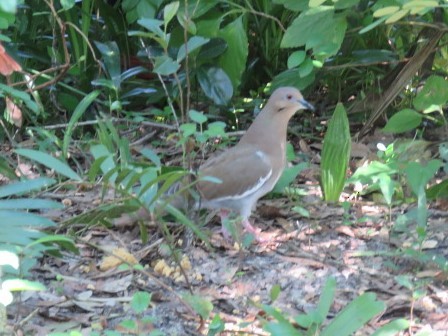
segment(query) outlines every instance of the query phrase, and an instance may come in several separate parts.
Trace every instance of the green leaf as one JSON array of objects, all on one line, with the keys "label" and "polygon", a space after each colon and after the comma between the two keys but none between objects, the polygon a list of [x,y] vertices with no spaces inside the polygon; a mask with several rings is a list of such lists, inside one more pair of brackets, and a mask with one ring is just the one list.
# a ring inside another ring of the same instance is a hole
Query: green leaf
[{"label": "green leaf", "polygon": [[40,199],[32,198],[20,198],[18,199],[14,199],[0,200],[0,209],[30,209],[28,210],[35,209],[60,209],[65,207],[61,203],[49,200]]},{"label": "green leaf", "polygon": [[207,116],[206,116],[202,113],[192,109],[188,111],[189,118],[193,121],[198,124],[202,124],[206,122],[208,120]]},{"label": "green leaf", "polygon": [[313,49],[316,55],[330,56],[336,54],[339,50],[345,35],[347,24],[345,16],[335,15],[333,6],[320,6],[302,12],[292,23],[287,29],[281,42],[281,48],[294,48],[304,46],[306,50]]},{"label": "green leaf", "polygon": [[273,81],[271,90],[273,91],[277,88],[285,86],[292,86],[302,90],[306,88],[315,81],[315,71],[311,72],[308,76],[302,78],[300,74],[301,70],[297,68],[293,68],[295,69],[290,69],[283,72],[276,76]]},{"label": "green leaf", "polygon": [[406,9],[402,10],[401,10],[388,17],[385,23],[388,24],[394,23],[398,21],[404,17],[408,14],[409,14],[409,10],[404,10]]},{"label": "green leaf", "polygon": [[386,202],[389,206],[390,206],[392,202],[392,198],[395,191],[395,185],[396,185],[395,181],[391,179],[390,175],[389,175],[385,173],[384,173],[377,175],[379,186]]},{"label": "green leaf", "polygon": [[[21,212],[10,210],[0,210],[0,223],[8,223],[8,227],[11,228],[14,226],[37,227],[46,227],[55,226],[55,223],[49,219],[30,213]],[[0,237],[0,239],[4,237]]]},{"label": "green leaf", "polygon": [[403,9],[415,9],[416,7],[427,8],[425,7],[432,8],[440,6],[438,1],[424,0],[417,0],[413,1],[408,1],[403,4]]},{"label": "green leaf", "polygon": [[422,121],[422,116],[417,112],[411,109],[404,109],[394,114],[389,120],[383,129],[384,132],[389,133],[400,133],[408,131],[414,129],[420,125]]},{"label": "green leaf", "polygon": [[271,301],[275,301],[277,299],[281,292],[281,286],[277,284],[276,284],[271,288],[270,293],[270,297]]},{"label": "green leaf", "polygon": [[347,115],[344,106],[339,102],[329,123],[328,129],[325,135],[322,153],[321,168],[321,186],[323,190],[325,200],[334,202],[338,201],[346,180],[346,172],[350,156],[351,146],[351,140]]},{"label": "green leaf", "polygon": [[311,74],[314,68],[313,61],[310,59],[312,58],[308,58],[298,67],[300,77],[303,78]]},{"label": "green leaf", "polygon": [[164,56],[155,57],[155,63],[154,72],[163,76],[167,76],[176,73],[179,68],[180,68],[180,64],[176,61],[169,57],[170,56],[162,55]]},{"label": "green leaf", "polygon": [[304,61],[306,56],[306,52],[301,50],[293,52],[288,58],[287,63],[288,70],[289,69],[294,68],[298,66]]},{"label": "green leaf", "polygon": [[379,9],[374,12],[373,15],[375,17],[380,17],[392,15],[400,10],[400,7],[398,6],[388,6]]},{"label": "green leaf", "polygon": [[60,0],[61,5],[64,10],[68,10],[72,8],[75,4],[75,0]]},{"label": "green leaf", "polygon": [[210,321],[209,330],[206,336],[214,336],[218,335],[223,331],[225,330],[225,324],[218,314],[215,314],[215,315],[211,322]]},{"label": "green leaf", "polygon": [[28,193],[32,191],[40,190],[44,188],[47,188],[57,182],[53,179],[47,178],[36,178],[38,179],[20,181],[20,182],[11,183],[7,185],[0,187],[0,198],[11,196],[19,196]]},{"label": "green leaf", "polygon": [[383,173],[389,176],[398,172],[398,169],[394,165],[390,164],[385,164],[378,161],[373,161],[367,166],[358,168],[349,180],[350,183],[354,183],[358,181],[362,183],[371,183],[372,179]]},{"label": "green leaf", "polygon": [[82,178],[65,163],[61,161],[46,153],[34,150],[28,149],[16,149],[15,152],[19,155],[24,156],[45,166],[64,176],[77,181],[82,181]]},{"label": "green leaf", "polygon": [[232,83],[229,77],[223,69],[215,67],[202,67],[198,69],[197,77],[200,85],[207,97],[213,100],[215,104],[220,105],[225,105],[229,102],[233,95],[233,88]]},{"label": "green leaf", "polygon": [[4,0],[0,1],[0,9],[5,12],[8,13],[12,13],[12,14],[16,13],[16,9],[18,4],[18,1],[16,0]]},{"label": "green leaf", "polygon": [[185,58],[188,50],[188,54],[206,44],[210,41],[210,39],[199,36],[194,36],[189,39],[187,43],[182,45],[179,49],[177,56],[177,61],[178,63],[182,62]]},{"label": "green leaf", "polygon": [[383,17],[382,17],[379,19],[370,24],[359,31],[359,34],[363,34],[373,29],[381,24],[386,21],[387,17],[387,16]]},{"label": "green leaf", "polygon": [[183,137],[187,137],[196,133],[197,127],[198,126],[194,123],[185,123],[180,126],[180,129],[182,132]]},{"label": "green leaf", "polygon": [[430,107],[432,105],[437,105],[442,106],[448,103],[448,81],[442,77],[438,76],[430,76],[426,81],[423,88],[417,95],[413,102],[414,107],[418,110],[423,111]]},{"label": "green leaf", "polygon": [[135,293],[132,297],[131,304],[131,306],[135,313],[140,314],[144,313],[149,307],[151,302],[151,299],[152,295],[151,294],[147,292],[140,291]]},{"label": "green leaf", "polygon": [[175,1],[168,4],[164,7],[164,14],[163,12],[164,18],[164,23],[165,27],[168,26],[169,23],[176,14],[179,8],[179,1]]},{"label": "green leaf", "polygon": [[439,168],[442,166],[442,161],[433,159],[424,166],[423,164],[416,162],[410,162],[405,169],[405,172],[407,176],[407,180],[414,194],[418,196],[418,195],[425,190],[426,186],[430,179],[434,177]]},{"label": "green leaf", "polygon": [[68,150],[73,131],[78,121],[86,111],[87,109],[99,95],[100,91],[95,90],[82,99],[80,103],[79,103],[74,111],[67,127],[64,134],[62,150],[64,158],[68,158]]},{"label": "green leaf", "polygon": [[319,324],[323,323],[325,320],[330,310],[334,298],[336,286],[336,280],[331,277],[327,279],[326,283],[321,295],[320,294],[320,299],[318,305],[316,309],[316,313],[318,314],[319,322]]},{"label": "green leaf", "polygon": [[227,50],[228,46],[227,42],[222,38],[211,38],[208,43],[207,43],[203,46],[202,47],[198,55],[198,59],[202,61],[211,59],[217,57],[221,55]]},{"label": "green leaf", "polygon": [[286,8],[292,11],[298,12],[299,11],[303,11],[308,8],[309,1],[307,0],[273,0],[273,3],[278,4],[284,5]]},{"label": "green leaf", "polygon": [[310,0],[309,2],[309,6],[310,8],[317,7],[321,5],[327,1],[325,0]]},{"label": "green leaf", "polygon": [[163,21],[149,18],[142,18],[137,21],[137,23],[156,35],[160,38],[164,39],[165,38],[165,34],[164,33],[160,27],[164,22]]},{"label": "green leaf", "polygon": [[376,301],[376,295],[373,293],[365,293],[354,300],[347,305],[330,323],[320,334],[320,336],[332,336],[336,335],[341,336],[347,336],[351,335],[371,319],[386,309],[385,303],[380,301]]},{"label": "green leaf", "polygon": [[241,82],[241,78],[246,68],[246,64],[248,56],[248,41],[245,28],[242,19],[242,15],[238,18],[219,31],[218,36],[224,39],[227,43],[227,50],[218,58],[218,64],[228,76],[232,84],[233,89],[237,89]]},{"label": "green leaf", "polygon": [[9,279],[11,280],[6,280],[2,282],[2,288],[11,291],[42,291],[46,290],[46,287],[42,284],[38,282],[20,279]]},{"label": "green leaf", "polygon": [[208,320],[210,314],[213,309],[213,304],[207,299],[206,299],[202,296],[187,294],[183,294],[183,298],[193,309],[196,312],[205,320]]},{"label": "green leaf", "polygon": [[95,45],[100,52],[103,60],[104,67],[113,83],[114,90],[119,90],[121,83],[121,72],[120,51],[118,45],[115,41],[108,41],[103,43],[98,41],[94,41]]},{"label": "green leaf", "polygon": [[397,319],[387,324],[382,326],[375,331],[371,336],[393,336],[397,335],[401,331],[408,329],[410,325],[410,321],[403,319]]},{"label": "green leaf", "polygon": [[281,176],[277,182],[272,192],[277,193],[283,193],[284,189],[290,185],[296,178],[301,172],[309,167],[309,165],[306,161],[296,165],[285,169],[284,170]]}]

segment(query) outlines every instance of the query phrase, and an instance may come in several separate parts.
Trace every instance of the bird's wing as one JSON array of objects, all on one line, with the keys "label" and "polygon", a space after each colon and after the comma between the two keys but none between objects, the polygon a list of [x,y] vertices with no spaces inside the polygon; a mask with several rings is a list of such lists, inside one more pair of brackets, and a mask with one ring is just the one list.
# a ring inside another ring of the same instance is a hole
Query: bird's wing
[{"label": "bird's wing", "polygon": [[222,183],[216,183],[209,181],[200,181],[198,184],[198,191],[205,200],[230,199],[237,199],[246,197],[261,188],[272,176],[272,166],[267,155],[262,151],[252,146],[237,146],[226,151],[220,155],[210,159],[203,165],[199,169],[200,177],[210,176],[217,179]]}]

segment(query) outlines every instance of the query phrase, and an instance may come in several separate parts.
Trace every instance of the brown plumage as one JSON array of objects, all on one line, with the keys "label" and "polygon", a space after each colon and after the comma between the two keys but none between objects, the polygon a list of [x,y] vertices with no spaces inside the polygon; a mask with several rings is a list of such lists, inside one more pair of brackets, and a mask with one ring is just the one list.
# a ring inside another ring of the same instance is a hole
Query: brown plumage
[{"label": "brown plumage", "polygon": [[290,119],[298,109],[313,109],[312,105],[304,100],[300,91],[292,87],[285,87],[275,90],[262,110],[237,145],[227,150],[221,154],[206,161],[199,169],[199,176],[210,176],[217,179],[222,183],[215,183],[208,181],[199,181],[197,185],[198,192],[201,196],[201,207],[230,210],[237,213],[241,216],[243,225],[248,232],[257,233],[250,223],[248,219],[259,198],[271,191],[280,177],[286,165],[286,154],[287,126]]}]

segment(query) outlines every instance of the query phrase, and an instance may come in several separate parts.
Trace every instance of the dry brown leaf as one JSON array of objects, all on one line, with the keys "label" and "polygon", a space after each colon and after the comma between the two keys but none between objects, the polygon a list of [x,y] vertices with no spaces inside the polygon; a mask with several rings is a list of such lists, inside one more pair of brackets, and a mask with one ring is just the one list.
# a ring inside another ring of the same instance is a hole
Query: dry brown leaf
[{"label": "dry brown leaf", "polygon": [[104,257],[100,265],[100,270],[102,271],[106,271],[116,267],[126,262],[130,264],[134,265],[138,263],[137,259],[125,249],[123,248],[117,248],[112,251],[112,255]]}]

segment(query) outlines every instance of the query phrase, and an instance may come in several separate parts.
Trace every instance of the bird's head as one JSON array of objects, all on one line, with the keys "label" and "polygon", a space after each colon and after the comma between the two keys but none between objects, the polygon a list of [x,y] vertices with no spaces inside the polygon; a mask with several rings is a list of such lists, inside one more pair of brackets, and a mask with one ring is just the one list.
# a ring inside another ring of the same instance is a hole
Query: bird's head
[{"label": "bird's head", "polygon": [[309,109],[314,110],[313,105],[306,101],[299,90],[293,87],[282,87],[275,90],[270,97],[266,106],[270,106],[273,112],[278,112],[282,113],[285,112],[292,115],[298,110]]}]

